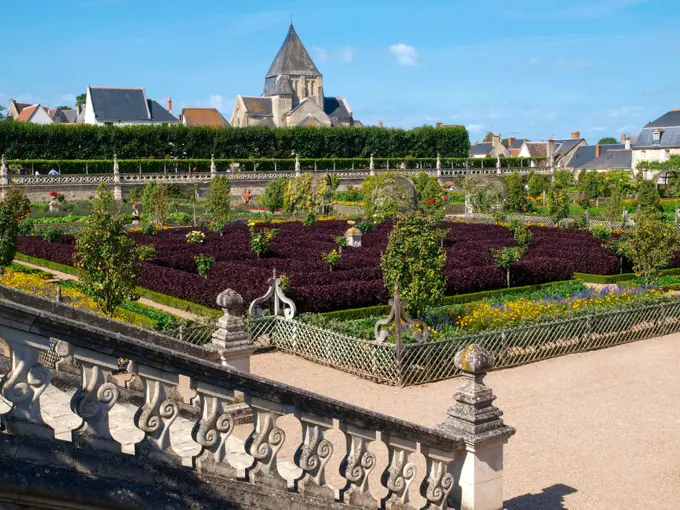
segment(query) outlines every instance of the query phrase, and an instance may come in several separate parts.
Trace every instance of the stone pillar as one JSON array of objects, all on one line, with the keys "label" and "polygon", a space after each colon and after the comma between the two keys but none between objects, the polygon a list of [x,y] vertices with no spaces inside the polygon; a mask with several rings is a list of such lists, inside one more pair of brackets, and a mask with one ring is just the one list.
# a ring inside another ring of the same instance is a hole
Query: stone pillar
[{"label": "stone pillar", "polygon": [[370,156],[370,160],[369,167],[370,175],[373,176],[375,175],[375,169],[374,156],[372,152]]},{"label": "stone pillar", "polygon": [[0,165],[0,200],[4,200],[5,194],[5,189],[9,184],[9,170],[6,164],[5,154],[2,154]]},{"label": "stone pillar", "polygon": [[119,166],[117,156],[118,155],[114,154],[113,176],[114,188],[114,196],[115,200],[122,200],[122,190],[120,176]]},{"label": "stone pillar", "polygon": [[440,431],[462,438],[465,444],[465,450],[459,452],[457,464],[460,468],[460,473],[456,478],[458,482],[450,497],[453,506],[462,510],[503,510],[503,447],[510,437],[515,433],[515,429],[504,424],[501,418],[503,413],[491,404],[496,399],[491,389],[485,385],[483,381],[487,371],[493,367],[494,359],[492,354],[473,344],[458,353],[454,361],[456,367],[462,371],[463,383],[454,395],[455,403],[447,412],[447,420],[436,428]]},{"label": "stone pillar", "polygon": [[441,172],[441,158],[439,153],[437,154],[436,165],[436,169],[437,177],[441,177],[442,173]]},{"label": "stone pillar", "polygon": [[299,153],[296,153],[295,158],[295,175],[296,177],[300,176],[301,170],[301,168],[299,158]]},{"label": "stone pillar", "polygon": [[215,162],[214,154],[212,154],[211,157],[210,170],[211,178],[217,176],[217,170]]},{"label": "stone pillar", "polygon": [[218,329],[212,336],[212,345],[219,353],[222,364],[248,373],[250,372],[250,357],[255,349],[245,329],[245,322],[242,316],[243,298],[237,293],[231,289],[227,289],[217,297],[217,303],[222,309],[224,314],[217,322]]}]

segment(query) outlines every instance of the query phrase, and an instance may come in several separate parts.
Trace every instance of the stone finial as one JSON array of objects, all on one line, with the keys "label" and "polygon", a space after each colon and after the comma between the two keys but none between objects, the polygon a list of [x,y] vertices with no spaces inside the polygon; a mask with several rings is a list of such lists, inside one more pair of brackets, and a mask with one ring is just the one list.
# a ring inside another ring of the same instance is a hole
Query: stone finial
[{"label": "stone finial", "polygon": [[210,169],[211,175],[213,175],[213,176],[217,174],[217,169],[215,161],[214,154],[211,154],[211,158]]},{"label": "stone finial", "polygon": [[457,353],[454,359],[455,367],[465,373],[477,375],[485,375],[487,371],[493,368],[495,361],[493,354],[483,349],[476,344],[472,344]]},{"label": "stone finial", "polygon": [[437,154],[436,165],[436,169],[438,172],[441,171],[441,158],[440,153]]},{"label": "stone finial", "polygon": [[0,166],[0,175],[3,176],[8,175],[8,168],[6,163],[6,159],[4,153],[3,153],[1,157]]},{"label": "stone finial", "polygon": [[226,313],[231,312],[240,308],[243,304],[243,299],[241,295],[231,289],[227,289],[219,294],[216,300],[217,305]]},{"label": "stone finial", "polygon": [[301,167],[299,157],[299,153],[296,153],[295,156],[295,173],[298,177],[301,171]]},{"label": "stone finial", "polygon": [[447,410],[447,418],[445,422],[437,426],[437,430],[463,438],[468,444],[476,444],[499,438],[506,439],[515,433],[515,429],[504,424],[501,418],[503,413],[491,404],[496,398],[491,389],[483,383],[486,374],[494,365],[494,355],[473,343],[457,353],[454,359],[455,366],[462,371],[463,383],[454,396],[455,404]]},{"label": "stone finial", "polygon": [[349,247],[358,248],[362,247],[362,233],[359,229],[355,227],[350,227],[345,233],[345,237],[347,240]]}]

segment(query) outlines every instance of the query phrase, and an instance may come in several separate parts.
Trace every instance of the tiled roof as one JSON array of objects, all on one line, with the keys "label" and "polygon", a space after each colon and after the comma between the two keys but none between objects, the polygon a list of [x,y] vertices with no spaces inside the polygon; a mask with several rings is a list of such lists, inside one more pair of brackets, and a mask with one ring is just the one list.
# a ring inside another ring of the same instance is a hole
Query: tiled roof
[{"label": "tiled roof", "polygon": [[[573,168],[580,168],[587,167],[590,163],[596,159],[597,145],[588,145],[584,146],[581,146],[577,148],[568,165]],[[625,148],[625,144],[600,144],[601,156],[611,150],[620,150]]]},{"label": "tiled roof", "polygon": [[493,144],[490,142],[482,142],[471,145],[469,152],[469,156],[473,156],[487,155],[493,150]]},{"label": "tiled roof", "polygon": [[213,108],[184,108],[182,111],[182,115],[184,122],[187,126],[214,126],[219,127],[230,126],[227,121],[217,109]]},{"label": "tiled roof", "polygon": [[530,157],[547,157],[547,142],[526,142],[527,147],[530,155]]},{"label": "tiled roof", "polygon": [[34,104],[36,105],[29,106],[22,109],[19,115],[16,120],[20,122],[28,122],[35,112],[41,106],[38,104]]},{"label": "tiled roof", "polygon": [[654,121],[647,124],[645,127],[680,127],[680,110],[671,110],[665,114]]},{"label": "tiled roof", "polygon": [[[676,148],[680,147],[680,127],[669,127],[665,128],[645,127],[641,132],[633,147],[637,149],[644,148]],[[654,141],[654,132],[658,130],[661,131],[659,141]]]},{"label": "tiled roof", "polygon": [[89,87],[95,117],[98,122],[137,122],[150,121],[168,123],[176,123],[177,119],[164,108],[156,100],[147,100],[144,88],[121,88],[99,87]]},{"label": "tiled roof", "polygon": [[517,150],[521,149],[522,146],[525,141],[527,142],[530,140],[524,139],[515,139],[512,145],[506,148],[511,149],[517,149]]},{"label": "tiled roof", "polygon": [[174,123],[178,122],[178,119],[169,112],[156,101],[152,99],[147,101],[148,105],[151,116],[151,120],[155,122]]},{"label": "tiled roof", "polygon": [[632,151],[623,149],[612,149],[600,155],[600,157],[593,160],[580,168],[600,170],[619,169],[631,169],[632,165]]},{"label": "tiled roof", "polygon": [[332,122],[337,123],[352,123],[352,117],[343,98],[339,97],[324,97],[324,112],[330,117]]},{"label": "tiled roof", "polygon": [[321,76],[321,74],[315,65],[306,49],[302,43],[291,23],[287,36],[265,77],[268,78],[273,76],[284,75]]},{"label": "tiled roof", "polygon": [[242,97],[246,110],[250,116],[273,116],[272,103],[272,99],[268,97]]},{"label": "tiled roof", "polygon": [[556,141],[557,146],[554,155],[556,159],[567,153],[579,144],[584,139],[580,138],[573,138],[571,139]]}]

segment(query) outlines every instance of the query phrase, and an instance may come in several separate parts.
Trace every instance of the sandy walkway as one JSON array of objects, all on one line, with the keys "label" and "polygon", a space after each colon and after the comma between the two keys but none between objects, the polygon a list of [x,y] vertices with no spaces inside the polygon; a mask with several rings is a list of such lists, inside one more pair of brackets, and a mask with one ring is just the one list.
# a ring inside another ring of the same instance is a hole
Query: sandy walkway
[{"label": "sandy walkway", "polygon": [[[497,404],[505,413],[505,421],[519,430],[507,446],[505,486],[507,510],[532,509],[677,509],[680,498],[680,407],[676,404],[680,389],[680,335],[673,335],[589,353],[573,355],[489,374],[487,381],[498,397]],[[251,361],[254,373],[414,422],[430,426],[442,421],[459,381],[455,380],[404,389],[383,386],[285,354],[273,353],[255,356]]]}]

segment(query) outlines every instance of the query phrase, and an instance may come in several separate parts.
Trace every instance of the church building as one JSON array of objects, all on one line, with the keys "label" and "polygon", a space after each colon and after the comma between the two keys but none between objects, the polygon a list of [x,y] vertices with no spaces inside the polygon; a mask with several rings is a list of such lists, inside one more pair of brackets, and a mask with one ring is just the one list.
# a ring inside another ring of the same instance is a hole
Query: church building
[{"label": "church building", "polygon": [[264,93],[260,96],[237,96],[231,120],[231,127],[263,126],[276,127],[307,126],[313,127],[324,126],[361,126],[360,122],[354,120],[351,108],[343,97],[325,97],[324,91],[323,77],[304,46],[291,23],[286,39],[275,58],[265,78]]}]

